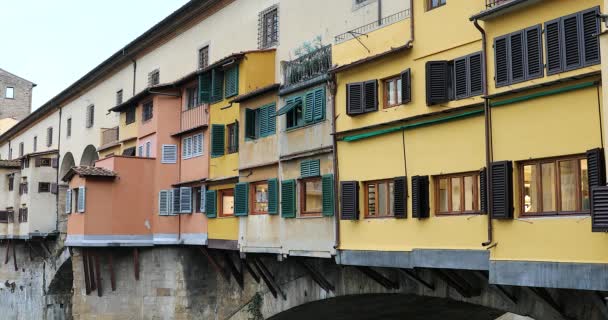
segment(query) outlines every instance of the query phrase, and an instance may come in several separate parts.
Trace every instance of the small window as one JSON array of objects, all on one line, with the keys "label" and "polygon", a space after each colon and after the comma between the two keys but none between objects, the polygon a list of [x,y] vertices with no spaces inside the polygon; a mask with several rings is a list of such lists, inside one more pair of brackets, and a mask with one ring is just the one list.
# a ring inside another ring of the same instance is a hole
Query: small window
[{"label": "small window", "polygon": [[118,91],[117,90],[116,97],[116,104],[117,106],[121,104],[122,104],[123,100],[123,91],[122,89]]},{"label": "small window", "polygon": [[14,87],[6,87],[5,96],[5,98],[10,99],[14,99]]},{"label": "small window", "polygon": [[19,144],[19,157],[23,157],[24,153],[24,143],[22,142],[20,143]]},{"label": "small window", "polygon": [[228,134],[227,137],[227,153],[229,154],[238,152],[238,122],[234,122],[236,123],[228,124],[227,127]]},{"label": "small window", "polygon": [[40,167],[51,167],[52,165],[52,160],[49,158],[37,158],[36,161],[37,166]]},{"label": "small window", "polygon": [[136,120],[136,109],[135,107],[131,107],[127,109],[125,113],[125,125],[128,125],[134,123]]},{"label": "small window", "polygon": [[234,215],[234,190],[232,189],[227,189],[223,190],[218,191],[220,203],[219,204],[220,214],[219,212],[220,217],[224,216],[225,217],[229,217]]},{"label": "small window", "polygon": [[148,141],[145,143],[146,153],[145,153],[147,158],[150,158],[151,156],[151,143],[152,142]]},{"label": "small window", "polygon": [[436,197],[435,210],[437,214],[452,214],[475,213],[480,212],[480,181],[478,173],[469,173],[467,174],[462,174],[448,175],[435,177],[435,191]]},{"label": "small window", "polygon": [[187,102],[186,109],[189,110],[198,107],[199,103],[198,102],[198,92],[196,87],[190,87],[192,88],[187,88],[186,92],[187,96]]},{"label": "small window", "polygon": [[48,127],[47,130],[47,147],[51,147],[53,142],[53,127]]},{"label": "small window", "polygon": [[427,11],[430,10],[437,8],[441,6],[446,5],[447,0],[427,0]]},{"label": "small window", "polygon": [[161,163],[166,164],[173,164],[177,163],[177,154],[178,152],[177,145],[170,145],[164,144],[166,145],[162,145],[161,156]]},{"label": "small window", "polygon": [[145,146],[141,145],[139,146],[138,147],[138,151],[137,153],[138,157],[143,157],[144,153],[144,147]]},{"label": "small window", "polygon": [[303,125],[304,123],[303,110],[303,105],[301,97],[298,97],[294,103],[296,103],[296,106],[286,113],[286,121],[287,119],[286,125],[287,129],[295,128]]},{"label": "small window", "polygon": [[154,86],[159,84],[160,80],[160,74],[159,69],[155,69],[157,70],[154,70],[148,74],[148,86]]},{"label": "small window", "polygon": [[142,113],[142,121],[145,122],[150,120],[153,116],[153,103],[154,102],[150,101],[143,104]]},{"label": "small window", "polygon": [[402,78],[400,76],[384,80],[384,107],[387,108],[396,106],[401,104],[402,98]]},{"label": "small window", "polygon": [[245,130],[246,138],[251,139],[255,139],[268,136],[275,134],[276,128],[276,108],[274,104],[269,105],[254,109],[245,109]]},{"label": "small window", "polygon": [[41,193],[49,193],[51,188],[50,183],[46,182],[39,182],[38,188],[38,192]]},{"label": "small window", "polygon": [[72,119],[70,118],[67,119],[66,129],[66,133],[67,137],[71,137],[72,127]]},{"label": "small window", "polygon": [[365,218],[394,217],[394,180],[384,180],[380,181],[367,182],[364,184],[365,200]]},{"label": "small window", "polygon": [[9,175],[8,180],[8,189],[9,191],[13,191],[14,187],[14,175],[10,174],[12,175]]},{"label": "small window", "polygon": [[203,134],[201,133],[192,136],[183,138],[182,141],[182,159],[186,160],[195,157],[203,155]]},{"label": "small window", "polygon": [[36,135],[33,139],[33,152],[37,152],[37,137]]},{"label": "small window", "polygon": [[321,216],[322,210],[322,180],[319,176],[319,178],[314,178],[304,179],[300,180],[300,190],[301,212],[301,216]]},{"label": "small window", "polygon": [[204,48],[199,49],[198,57],[199,59],[199,68],[206,68],[209,64],[209,46],[202,47]]},{"label": "small window", "polygon": [[278,10],[278,6],[275,5],[263,11],[259,15],[259,32],[258,36],[259,42],[258,44],[260,49],[266,48],[274,46],[278,44],[279,21]]},{"label": "small window", "polygon": [[90,105],[87,107],[86,120],[86,128],[92,128],[94,124],[94,105]]},{"label": "small window", "polygon": [[250,192],[251,210],[252,214],[268,214],[268,181],[261,182],[251,183],[249,188]]}]

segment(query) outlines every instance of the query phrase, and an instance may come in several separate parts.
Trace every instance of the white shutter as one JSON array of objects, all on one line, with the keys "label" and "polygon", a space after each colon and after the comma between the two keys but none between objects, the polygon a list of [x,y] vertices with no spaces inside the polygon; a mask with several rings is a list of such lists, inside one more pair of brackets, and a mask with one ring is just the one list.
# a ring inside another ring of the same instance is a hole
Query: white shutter
[{"label": "white shutter", "polygon": [[162,148],[162,152],[161,163],[166,164],[175,164],[177,161],[177,145],[163,145]]},{"label": "white shutter", "polygon": [[180,189],[180,212],[183,213],[192,213],[192,188],[188,187],[183,187],[181,188]]},{"label": "white shutter", "polygon": [[188,141],[189,138],[183,138],[182,141],[182,159],[188,159],[187,149],[187,145]]},{"label": "white shutter", "polygon": [[83,213],[85,212],[86,194],[86,188],[82,186],[78,188],[78,197],[77,210],[79,213]]},{"label": "white shutter", "polygon": [[148,157],[148,159],[151,155],[151,142],[149,141],[145,143],[146,147],[146,157]]},{"label": "white shutter", "polygon": [[206,211],[206,191],[206,187],[204,184],[202,187],[201,185],[200,203],[200,212],[205,213]]},{"label": "white shutter", "polygon": [[169,199],[170,191],[165,190],[161,190],[159,193],[159,215],[169,215],[170,213],[169,206]]},{"label": "white shutter", "polygon": [[143,150],[143,145],[140,145],[138,148],[138,157],[143,157],[143,153],[144,149]]},{"label": "white shutter", "polygon": [[70,189],[66,190],[65,213],[70,214],[72,210],[72,190]]},{"label": "white shutter", "polygon": [[194,136],[193,137],[193,155],[196,156],[201,156],[203,149],[202,151],[203,136],[202,134],[198,134]]}]

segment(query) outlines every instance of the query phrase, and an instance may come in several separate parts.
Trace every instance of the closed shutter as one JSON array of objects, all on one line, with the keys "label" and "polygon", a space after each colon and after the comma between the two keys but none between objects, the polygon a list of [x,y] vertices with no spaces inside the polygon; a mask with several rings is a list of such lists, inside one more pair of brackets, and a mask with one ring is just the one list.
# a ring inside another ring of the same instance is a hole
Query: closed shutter
[{"label": "closed shutter", "polygon": [[448,102],[450,100],[448,87],[450,79],[449,64],[447,61],[430,61],[426,63],[426,91],[427,105],[431,106],[436,104]]},{"label": "closed shutter", "polygon": [[520,82],[525,80],[524,61],[524,47],[523,32],[519,31],[510,35],[510,69],[511,73],[510,82]]},{"label": "closed shutter", "polygon": [[238,88],[239,76],[239,72],[238,65],[232,67],[225,72],[225,76],[226,80],[225,93],[226,98],[230,97],[235,96],[238,94],[239,86]]},{"label": "closed shutter", "polygon": [[63,211],[67,214],[70,214],[72,211],[72,191],[73,190],[69,189],[66,191],[65,206],[65,211]]},{"label": "closed shutter", "polygon": [[578,68],[581,66],[581,51],[580,45],[581,41],[579,31],[580,25],[579,16],[578,14],[574,14],[562,18],[561,29],[563,36],[563,40],[562,44],[564,49],[563,58],[564,56],[564,70],[570,70]]},{"label": "closed shutter", "polygon": [[314,96],[314,91],[310,91],[305,94],[304,99],[304,119],[306,123],[309,123],[313,121],[314,101],[315,101]]},{"label": "closed shutter", "polygon": [[586,152],[588,171],[588,177],[589,189],[599,186],[606,186],[606,172],[604,156],[604,151],[600,148],[596,148]]},{"label": "closed shutter", "polygon": [[301,170],[301,177],[303,178],[320,176],[320,159],[314,159],[310,160],[302,160],[300,164]]},{"label": "closed shutter", "polygon": [[480,178],[480,206],[481,204],[480,211],[483,213],[487,214],[488,212],[487,207],[488,209],[488,199],[487,178],[487,170],[488,169],[484,168],[480,171],[479,180]]},{"label": "closed shutter", "polygon": [[51,164],[52,168],[53,168],[57,169],[58,167],[59,162],[59,158],[52,158],[51,160]]},{"label": "closed shutter", "polygon": [[364,112],[370,112],[378,110],[378,103],[377,80],[371,80],[364,83]]},{"label": "closed shutter", "polygon": [[192,188],[188,187],[181,187],[180,190],[180,212],[183,213],[192,213]]},{"label": "closed shutter", "polygon": [[249,183],[236,183],[234,190],[234,216],[248,216],[249,188]]},{"label": "closed shutter", "polygon": [[600,50],[598,37],[600,32],[600,23],[598,17],[599,13],[599,6],[582,12],[581,14],[582,34],[583,56],[583,61],[586,66],[599,63],[600,61]]},{"label": "closed shutter", "polygon": [[267,135],[272,135],[276,133],[276,104],[272,104],[268,106],[267,107],[268,127],[267,131]]},{"label": "closed shutter", "polygon": [[314,121],[318,121],[324,119],[326,99],[325,88],[319,88],[314,91],[314,104],[313,119]]},{"label": "closed shutter", "polygon": [[324,216],[334,216],[334,178],[333,174],[327,174],[322,177],[322,212]]},{"label": "closed shutter", "polygon": [[185,138],[183,138],[182,143],[182,159],[187,159],[191,156],[188,151],[188,146],[191,142],[191,138],[189,137]]},{"label": "closed shutter", "polygon": [[341,212],[341,220],[359,220],[359,185],[357,181],[342,181],[340,184],[340,190]]},{"label": "closed shutter", "polygon": [[166,164],[175,164],[177,161],[177,145],[163,145],[162,148],[161,163]]},{"label": "closed shutter", "polygon": [[394,179],[394,185],[393,208],[394,216],[398,218],[407,218],[407,177],[398,177]]},{"label": "closed shutter", "polygon": [[268,135],[268,130],[269,132],[268,125],[268,108],[266,107],[262,107],[258,109],[257,110],[258,114],[259,130],[259,135],[260,137],[264,137]]},{"label": "closed shutter", "polygon": [[500,162],[495,162],[491,164],[490,172],[491,182],[491,216],[495,219],[513,219],[513,188],[512,165],[511,161],[502,161]]},{"label": "closed shutter", "polygon": [[561,35],[562,33],[560,29],[560,19],[556,19],[545,23],[545,40],[547,59],[546,65],[547,71],[547,75],[551,75],[562,71],[562,52]]},{"label": "closed shutter", "polygon": [[164,216],[169,215],[171,211],[169,206],[170,202],[170,198],[171,192],[167,190],[161,190],[159,193],[159,215]]},{"label": "closed shutter", "polygon": [[144,153],[144,150],[143,145],[140,145],[138,148],[138,157],[143,157]]},{"label": "closed shutter", "polygon": [[146,156],[147,158],[151,157],[151,143],[149,140],[148,143],[147,141],[145,145],[146,147]]},{"label": "closed shutter", "polygon": [[94,107],[93,105],[89,105],[87,108],[86,115],[86,128],[90,128],[93,126],[94,118]]},{"label": "closed shutter", "polygon": [[591,206],[592,228],[592,232],[608,232],[608,186],[603,186],[599,187],[595,187],[591,189]]},{"label": "closed shutter", "polygon": [[454,67],[455,93],[456,99],[460,99],[468,97],[468,91],[469,93],[468,84],[468,74],[467,57],[462,57],[464,58],[454,59]]},{"label": "closed shutter", "polygon": [[294,180],[281,181],[281,216],[284,218],[296,218],[296,184]]},{"label": "closed shutter", "polygon": [[51,183],[50,190],[51,193],[54,194],[58,194],[58,184],[56,183]]},{"label": "closed shutter", "polygon": [[485,80],[485,76],[483,62],[483,56],[481,52],[472,54],[467,57],[467,64],[469,72],[468,75],[469,89],[468,96],[475,96],[483,94],[484,84]]},{"label": "closed shutter", "polygon": [[225,125],[213,124],[212,127],[211,151],[212,157],[219,157],[224,155],[225,145]]},{"label": "closed shutter", "polygon": [[351,83],[347,85],[347,115],[357,115],[363,113],[363,83]]},{"label": "closed shutter", "polygon": [[208,218],[216,218],[217,216],[217,191],[213,190],[207,190],[205,194],[205,212]]},{"label": "closed shutter", "polygon": [[274,215],[278,214],[278,180],[276,179],[272,179],[268,180],[268,213],[272,215]]},{"label": "closed shutter", "polygon": [[211,102],[217,102],[223,100],[223,93],[224,75],[223,71],[217,69],[213,69],[215,70],[212,70],[211,89],[211,94],[210,98]]},{"label": "closed shutter", "polygon": [[249,109],[245,109],[245,132],[246,138],[252,139],[256,139],[257,138],[256,129],[256,110]]},{"label": "closed shutter", "polygon": [[531,79],[541,77],[543,76],[543,63],[541,31],[541,27],[542,26],[538,25],[533,27],[525,29],[524,33],[526,41],[526,79]]},{"label": "closed shutter", "polygon": [[84,187],[79,187],[78,192],[78,199],[77,208],[79,213],[83,213],[85,212],[86,196],[86,188]]},{"label": "closed shutter", "polygon": [[494,43],[495,65],[495,77],[496,87],[504,86],[509,84],[509,57],[508,48],[509,38],[506,36],[495,38]]},{"label": "closed shutter", "polygon": [[411,69],[408,68],[401,73],[401,86],[402,96],[401,103],[404,104],[411,102],[412,97],[411,92]]},{"label": "closed shutter", "polygon": [[179,188],[173,188],[171,192],[172,197],[171,198],[171,214],[179,214],[181,211],[180,204],[181,206],[181,193]]},{"label": "closed shutter", "polygon": [[411,178],[412,188],[412,216],[415,218],[427,218],[430,216],[429,199],[429,176],[415,176]]},{"label": "closed shutter", "polygon": [[211,72],[207,72],[200,75],[199,76],[198,81],[199,97],[199,101],[202,103],[209,103],[211,100]]},{"label": "closed shutter", "polygon": [[204,185],[202,185],[200,191],[200,209],[199,207],[200,212],[205,213],[206,211],[206,186]]}]

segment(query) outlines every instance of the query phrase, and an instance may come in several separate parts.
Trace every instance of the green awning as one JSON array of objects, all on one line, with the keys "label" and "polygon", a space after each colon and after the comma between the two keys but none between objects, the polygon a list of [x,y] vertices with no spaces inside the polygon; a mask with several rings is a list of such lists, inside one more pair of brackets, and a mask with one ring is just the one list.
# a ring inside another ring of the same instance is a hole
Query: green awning
[{"label": "green awning", "polygon": [[296,99],[296,101],[291,100],[284,106],[280,109],[278,110],[277,115],[278,116],[285,114],[290,111],[294,108],[302,105],[302,100],[300,99]]}]

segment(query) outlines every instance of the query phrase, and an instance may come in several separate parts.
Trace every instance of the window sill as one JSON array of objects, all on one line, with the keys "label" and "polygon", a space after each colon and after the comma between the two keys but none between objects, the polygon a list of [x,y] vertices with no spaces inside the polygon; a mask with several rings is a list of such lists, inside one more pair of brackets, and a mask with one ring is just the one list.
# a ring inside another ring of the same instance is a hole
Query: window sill
[{"label": "window sill", "polygon": [[365,215],[364,220],[376,220],[393,219],[398,219],[394,216],[366,216]]},{"label": "window sill", "polygon": [[577,217],[590,216],[590,212],[570,212],[566,213],[541,213],[529,214],[531,213],[525,214],[520,214],[518,218],[523,219],[528,219],[549,218],[570,217]]},{"label": "window sill", "polygon": [[195,155],[187,157],[182,157],[182,160],[189,160],[202,157],[205,155],[203,154],[199,154],[201,155]]},{"label": "window sill", "polygon": [[435,213],[435,216],[439,217],[443,217],[462,216],[474,216],[485,215],[484,213],[480,212],[459,212],[455,213]]},{"label": "window sill", "polygon": [[286,128],[284,132],[289,132],[294,131],[308,127],[314,126],[325,122],[326,120],[327,119],[323,119],[321,120],[313,121],[313,122],[289,128]]},{"label": "window sill", "polygon": [[297,219],[314,219],[327,218],[321,214],[323,213],[318,213],[320,214],[301,214],[297,216]]}]

